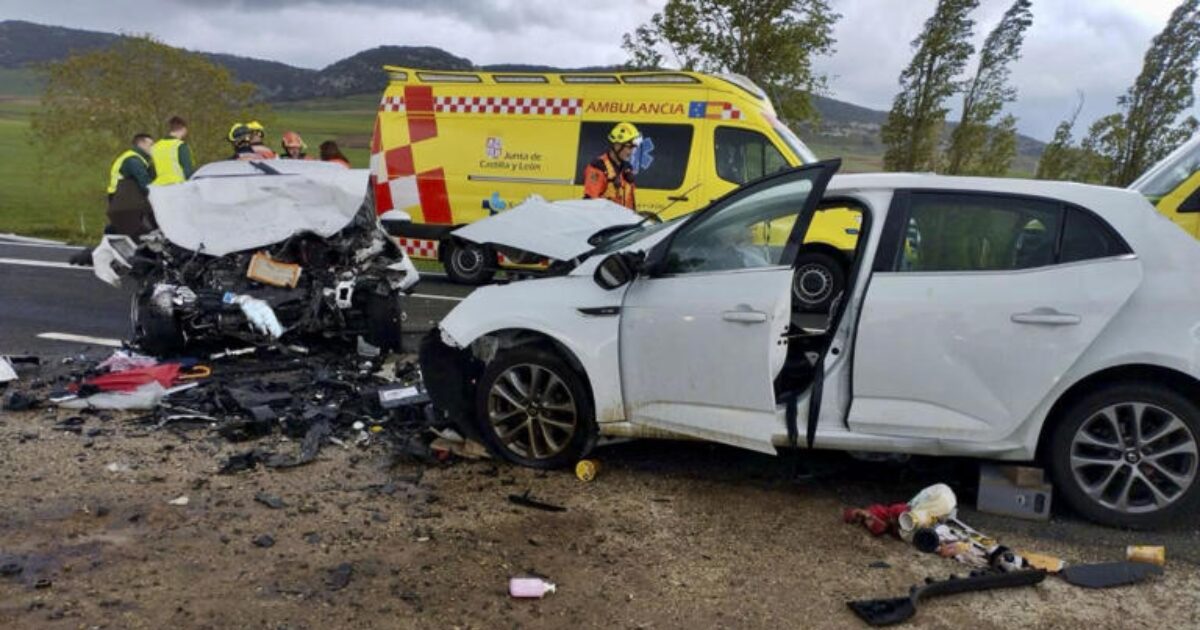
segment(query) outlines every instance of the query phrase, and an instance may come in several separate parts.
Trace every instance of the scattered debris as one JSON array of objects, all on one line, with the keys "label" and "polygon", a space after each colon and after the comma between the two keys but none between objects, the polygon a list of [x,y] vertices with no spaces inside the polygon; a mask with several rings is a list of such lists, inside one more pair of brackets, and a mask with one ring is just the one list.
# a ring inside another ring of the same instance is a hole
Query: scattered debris
[{"label": "scattered debris", "polygon": [[892,568],[890,564],[884,561],[874,561],[869,564],[867,568],[880,569],[885,569]]},{"label": "scattered debris", "polygon": [[348,586],[351,580],[353,572],[353,565],[350,563],[343,563],[329,570],[325,580],[325,584],[330,591],[337,591],[343,589]]},{"label": "scattered debris", "polygon": [[1021,466],[999,466],[988,464],[981,464],[976,508],[981,512],[996,514],[1024,519],[1045,521],[1049,519],[1052,493],[1052,486],[1045,481],[1043,469]]},{"label": "scattered debris", "polygon": [[185,495],[168,501],[168,504],[174,506],[187,506],[189,503],[189,497]]},{"label": "scattered debris", "polygon": [[1142,562],[1156,565],[1160,567],[1164,566],[1166,561],[1166,550],[1164,546],[1131,545],[1126,547],[1126,560],[1133,562]]},{"label": "scattered debris", "polygon": [[24,567],[17,563],[13,562],[0,564],[0,577],[11,577],[20,575],[23,571]]},{"label": "scattered debris", "polygon": [[510,494],[507,499],[512,503],[534,509],[551,512],[565,512],[568,508],[544,502],[529,496],[532,490],[528,490],[522,494]]},{"label": "scattered debris", "polygon": [[1093,589],[1100,589],[1139,583],[1152,576],[1162,575],[1163,571],[1162,567],[1149,563],[1128,561],[1080,565],[1074,564],[1066,566],[1059,574],[1065,581],[1073,585]]},{"label": "scattered debris", "polygon": [[862,508],[847,508],[843,510],[843,522],[850,524],[861,524],[873,535],[878,536],[888,533],[897,533],[899,527],[898,518],[909,509],[907,503],[897,503],[892,505],[875,504]]},{"label": "scattered debris", "polygon": [[288,506],[280,497],[261,491],[255,494],[255,501],[272,509],[282,509]]},{"label": "scattered debris", "polygon": [[873,626],[885,626],[901,623],[913,617],[917,611],[918,603],[923,599],[959,593],[1025,586],[1031,586],[1041,583],[1045,577],[1045,572],[1027,570],[1007,573],[1000,573],[985,571],[972,572],[968,577],[962,578],[952,575],[947,580],[939,581],[927,579],[925,584],[912,587],[908,596],[887,599],[861,600],[846,602],[851,610],[865,622]]},{"label": "scattered debris", "polygon": [[556,592],[556,585],[540,577],[512,577],[509,582],[509,593],[511,597],[518,598],[542,598],[547,594]]},{"label": "scattered debris", "polygon": [[17,380],[18,376],[10,360],[5,356],[0,356],[0,384],[6,383]]},{"label": "scattered debris", "polygon": [[1030,568],[1043,570],[1051,574],[1057,574],[1064,568],[1065,562],[1060,558],[1037,553],[1022,551],[1021,553]]},{"label": "scattered debris", "polygon": [[594,480],[600,468],[599,462],[594,459],[585,459],[578,461],[575,467],[575,474],[578,479],[585,482],[590,482]]},{"label": "scattered debris", "polygon": [[257,547],[262,548],[269,548],[275,545],[275,540],[270,534],[260,534],[252,539],[252,544]]}]

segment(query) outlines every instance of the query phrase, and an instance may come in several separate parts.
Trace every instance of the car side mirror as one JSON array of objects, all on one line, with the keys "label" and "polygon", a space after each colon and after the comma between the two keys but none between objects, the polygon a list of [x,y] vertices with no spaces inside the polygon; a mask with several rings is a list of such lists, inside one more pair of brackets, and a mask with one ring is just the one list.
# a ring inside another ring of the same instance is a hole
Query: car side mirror
[{"label": "car side mirror", "polygon": [[592,277],[598,286],[606,290],[613,290],[631,282],[637,276],[644,260],[644,255],[640,252],[635,253],[625,252],[618,252],[609,255],[598,265]]}]

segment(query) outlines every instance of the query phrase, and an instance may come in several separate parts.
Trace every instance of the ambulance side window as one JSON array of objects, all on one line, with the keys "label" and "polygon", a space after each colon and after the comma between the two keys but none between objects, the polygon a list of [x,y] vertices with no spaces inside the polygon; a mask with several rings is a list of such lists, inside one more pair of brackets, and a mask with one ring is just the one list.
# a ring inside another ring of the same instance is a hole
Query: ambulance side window
[{"label": "ambulance side window", "polygon": [[[638,189],[659,190],[678,190],[683,183],[687,173],[694,130],[691,124],[663,124],[634,122],[643,137],[643,142],[631,159],[635,172],[635,182]],[[607,135],[619,121],[581,122],[574,184],[583,185],[583,171],[588,164],[607,150],[609,146]]]},{"label": "ambulance side window", "polygon": [[766,136],[755,131],[739,128],[722,126],[714,130],[714,149],[717,174],[721,179],[740,185],[789,167],[787,160]]}]

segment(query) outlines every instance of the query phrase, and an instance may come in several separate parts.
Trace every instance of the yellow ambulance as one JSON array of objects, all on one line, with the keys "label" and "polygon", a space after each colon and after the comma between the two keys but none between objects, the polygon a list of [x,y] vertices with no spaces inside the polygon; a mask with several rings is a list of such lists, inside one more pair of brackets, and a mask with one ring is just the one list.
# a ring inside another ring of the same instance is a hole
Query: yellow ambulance
[{"label": "yellow ambulance", "polygon": [[[817,160],[813,154],[777,117],[765,93],[745,77],[674,71],[636,72],[449,72],[386,66],[390,80],[379,106],[371,146],[371,170],[377,211],[404,210],[412,222],[389,224],[389,229],[411,257],[441,261],[451,279],[472,285],[488,281],[497,268],[524,262],[512,252],[493,252],[449,236],[452,229],[503,211],[535,193],[549,200],[583,198],[583,167],[608,148],[606,136],[614,125],[625,120],[637,126],[644,139],[631,161],[635,167],[638,211],[669,219],[693,211],[746,182],[781,169]],[[844,267],[857,239],[859,214],[849,211],[820,212],[807,236],[810,251],[831,268],[827,278],[844,278]]]}]

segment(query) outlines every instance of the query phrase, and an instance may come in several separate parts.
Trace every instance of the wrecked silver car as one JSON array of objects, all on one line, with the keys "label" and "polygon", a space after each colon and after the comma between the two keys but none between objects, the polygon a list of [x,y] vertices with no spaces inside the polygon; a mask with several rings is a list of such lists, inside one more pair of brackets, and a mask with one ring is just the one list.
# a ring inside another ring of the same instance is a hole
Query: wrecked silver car
[{"label": "wrecked silver car", "polygon": [[399,349],[403,314],[401,296],[415,287],[420,277],[409,258],[383,232],[367,197],[367,173],[320,161],[222,161],[200,168],[191,181],[176,185],[152,187],[150,198],[157,228],[135,240],[123,235],[107,235],[93,254],[95,275],[117,287],[124,276],[136,281],[131,307],[131,342],[147,352],[160,355],[175,353],[192,343],[235,339],[258,344],[292,336],[317,335],[355,340],[386,351]]}]

